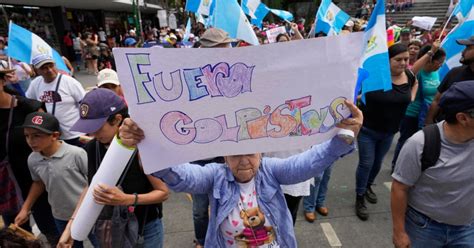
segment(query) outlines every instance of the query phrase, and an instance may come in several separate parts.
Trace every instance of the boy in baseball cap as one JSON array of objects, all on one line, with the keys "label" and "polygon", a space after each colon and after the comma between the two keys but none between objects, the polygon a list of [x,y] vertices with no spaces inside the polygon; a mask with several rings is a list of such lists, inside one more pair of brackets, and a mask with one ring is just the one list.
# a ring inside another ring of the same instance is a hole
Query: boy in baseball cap
[{"label": "boy in baseball cap", "polygon": [[80,104],[80,119],[72,126],[71,130],[83,132],[89,134],[95,135],[95,138],[102,143],[110,143],[115,135],[115,131],[110,135],[103,135],[99,131],[103,129],[117,129],[124,118],[128,117],[128,109],[124,101],[117,95],[113,92],[107,89],[97,88],[87,93]]},{"label": "boy in baseball cap", "polygon": [[[138,156],[132,156],[129,169],[126,173],[120,188],[114,185],[99,184],[94,187],[94,199],[97,204],[107,205],[102,214],[107,215],[107,211],[111,211],[111,206],[124,205],[124,206],[137,205],[134,212],[139,222],[139,230],[144,230],[144,233],[155,233],[158,235],[146,236],[145,234],[144,241],[149,247],[163,247],[163,237],[162,226],[161,220],[162,212],[162,207],[161,202],[167,199],[168,195],[168,190],[166,186],[160,179],[145,175],[141,167]],[[73,125],[72,129],[93,135],[96,138],[87,143],[84,148],[88,155],[88,162],[89,184],[94,176],[112,141],[124,119],[128,117],[128,109],[123,100],[112,91],[105,89],[97,88],[87,93],[80,104],[80,119]],[[72,243],[72,239],[70,229],[72,225],[72,221],[70,221],[62,235],[59,243],[66,246]],[[87,186],[84,190],[84,193],[88,190]],[[79,208],[81,203],[76,206]],[[149,200],[141,200],[145,198]]]},{"label": "boy in baseball cap", "polygon": [[[28,165],[33,182],[22,208],[15,219],[15,224],[20,225],[27,221],[32,207],[40,195],[46,190],[48,193],[48,201],[51,207],[57,230],[61,234],[65,228],[68,221],[71,217],[84,187],[87,186],[87,154],[83,149],[69,144],[59,139],[61,134],[59,122],[53,115],[43,112],[33,112],[26,116],[24,124],[20,127],[24,129],[24,133],[27,142],[33,151],[28,158]],[[78,242],[76,247],[82,247],[82,242]],[[94,243],[94,237],[90,235],[89,239]]]}]

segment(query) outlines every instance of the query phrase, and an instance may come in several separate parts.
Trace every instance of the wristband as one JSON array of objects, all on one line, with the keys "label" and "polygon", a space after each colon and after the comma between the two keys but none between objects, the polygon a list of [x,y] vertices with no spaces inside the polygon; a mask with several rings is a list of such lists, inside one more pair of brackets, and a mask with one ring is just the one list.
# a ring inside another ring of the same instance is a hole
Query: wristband
[{"label": "wristband", "polygon": [[434,56],[434,52],[430,50],[430,51],[427,52],[427,55],[431,57],[432,57]]},{"label": "wristband", "polygon": [[137,193],[133,193],[135,197],[134,203],[133,206],[136,207],[137,206],[138,198],[138,194]]},{"label": "wristband", "polygon": [[133,193],[133,194],[135,197],[133,205],[132,205],[128,207],[128,211],[131,213],[133,213],[137,205],[138,199],[138,195],[137,193]]}]

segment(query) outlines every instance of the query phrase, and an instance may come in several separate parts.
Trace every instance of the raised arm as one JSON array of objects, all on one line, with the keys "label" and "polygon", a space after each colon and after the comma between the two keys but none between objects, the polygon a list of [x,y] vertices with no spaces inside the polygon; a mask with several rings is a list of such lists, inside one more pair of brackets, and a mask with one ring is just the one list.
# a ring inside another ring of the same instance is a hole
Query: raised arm
[{"label": "raised arm", "polygon": [[203,166],[195,164],[187,163],[153,173],[152,175],[163,180],[171,189],[177,192],[186,192],[196,194],[204,194],[208,193],[212,190],[212,186],[214,181],[214,176],[218,171],[221,165],[217,164],[210,164]]},{"label": "raised arm", "polygon": [[[309,150],[303,153],[284,159],[274,159],[266,158],[264,161],[264,169],[270,173],[282,184],[294,184],[304,181],[321,174],[324,170],[335,162],[339,158],[352,152],[355,146],[353,142],[344,140],[338,137],[333,137],[332,139],[321,144],[314,146]],[[356,137],[362,125],[363,119],[362,113],[353,103],[346,101],[345,104],[351,110],[352,118],[345,119],[337,126],[340,128],[352,130]]]}]

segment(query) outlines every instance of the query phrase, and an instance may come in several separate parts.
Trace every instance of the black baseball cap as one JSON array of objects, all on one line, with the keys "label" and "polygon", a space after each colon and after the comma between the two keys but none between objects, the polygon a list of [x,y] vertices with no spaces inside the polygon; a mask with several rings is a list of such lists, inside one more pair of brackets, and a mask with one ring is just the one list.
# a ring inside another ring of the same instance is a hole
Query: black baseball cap
[{"label": "black baseball cap", "polygon": [[20,128],[32,128],[37,129],[43,132],[48,134],[52,134],[54,132],[60,132],[60,126],[59,122],[56,117],[51,114],[43,112],[34,112],[27,115],[23,124]]},{"label": "black baseball cap", "polygon": [[474,36],[469,37],[471,38],[465,39],[459,39],[455,41],[460,45],[464,45],[467,46],[474,45]]},{"label": "black baseball cap", "polygon": [[466,81],[459,82],[451,86],[442,96],[439,103],[440,108],[446,113],[454,114],[472,109],[474,108],[474,80]]}]

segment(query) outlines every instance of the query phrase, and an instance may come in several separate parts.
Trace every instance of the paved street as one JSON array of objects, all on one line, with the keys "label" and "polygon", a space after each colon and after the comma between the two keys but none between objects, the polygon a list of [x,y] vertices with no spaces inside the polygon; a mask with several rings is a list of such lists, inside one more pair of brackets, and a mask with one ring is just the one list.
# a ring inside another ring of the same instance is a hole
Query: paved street
[{"label": "paved street", "polygon": [[[382,169],[376,181],[377,185],[374,189],[378,196],[380,202],[374,205],[369,204],[370,217],[368,221],[362,222],[354,214],[355,190],[355,172],[358,160],[357,152],[338,161],[333,170],[328,190],[327,203],[330,213],[328,217],[318,216],[318,220],[313,223],[306,222],[303,215],[303,209],[300,210],[295,229],[299,247],[359,247],[370,248],[391,247],[391,224],[389,192],[386,182],[390,182],[390,164],[393,154],[393,148],[387,156]],[[185,193],[171,193],[169,200],[164,203],[165,247],[193,247],[193,240],[192,203]],[[95,77],[81,72],[75,77],[87,88],[95,85]]]}]

